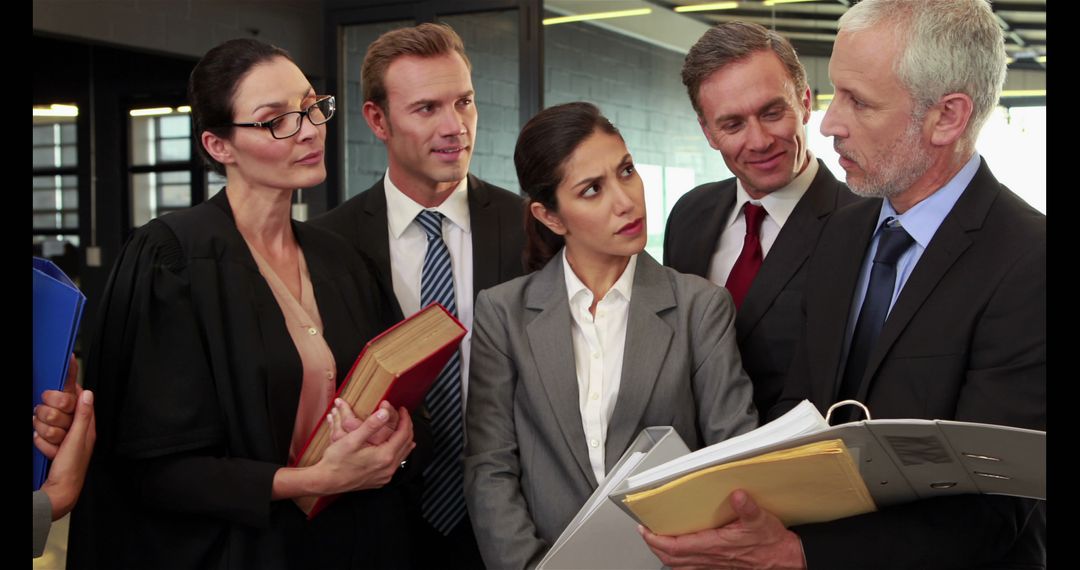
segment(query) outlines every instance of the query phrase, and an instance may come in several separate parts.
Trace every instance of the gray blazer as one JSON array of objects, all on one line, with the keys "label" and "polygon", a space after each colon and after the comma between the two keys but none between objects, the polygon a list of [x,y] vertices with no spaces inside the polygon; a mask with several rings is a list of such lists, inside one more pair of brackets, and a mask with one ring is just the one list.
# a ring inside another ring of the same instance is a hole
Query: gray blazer
[{"label": "gray blazer", "polygon": [[[560,253],[541,270],[481,292],[476,303],[467,409],[465,476],[466,499],[478,544],[486,565],[491,569],[520,568],[536,564],[598,485],[590,465],[580,414],[569,308]],[[734,329],[735,312],[729,293],[700,277],[682,274],[658,264],[645,252],[638,256],[629,311],[620,389],[608,430],[605,452],[606,470],[610,470],[643,427],[672,425],[692,450],[757,427],[751,384],[741,365]]]}]

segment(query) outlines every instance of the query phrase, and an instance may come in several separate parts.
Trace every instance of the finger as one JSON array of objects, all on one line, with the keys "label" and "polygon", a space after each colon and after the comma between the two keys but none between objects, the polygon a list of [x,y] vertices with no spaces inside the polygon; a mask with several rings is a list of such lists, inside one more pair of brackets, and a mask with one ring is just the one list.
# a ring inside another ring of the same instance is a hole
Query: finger
[{"label": "finger", "polygon": [[388,427],[392,430],[396,429],[399,419],[399,414],[392,404],[385,400],[380,403],[380,409],[385,409],[389,414],[389,418],[387,422]]},{"label": "finger", "polygon": [[737,489],[730,495],[730,501],[735,512],[738,516],[740,521],[747,525],[753,525],[760,521],[762,512],[756,503],[748,493],[741,489]]},{"label": "finger", "polygon": [[61,410],[45,404],[41,404],[34,408],[34,417],[43,424],[64,430],[69,428],[73,420],[73,413],[66,413]]},{"label": "finger", "polygon": [[77,384],[78,370],[78,362],[74,354],[72,353],[69,358],[68,371],[63,390],[69,393],[74,393]]},{"label": "finger", "polygon": [[403,435],[410,441],[412,441],[414,436],[413,429],[413,423],[407,408],[403,407],[397,409],[398,421],[395,433],[399,432],[403,432]]},{"label": "finger", "polygon": [[380,445],[388,440],[393,434],[395,430],[391,429],[388,425],[384,425],[383,427],[370,437],[367,441],[368,444],[375,446]]},{"label": "finger", "polygon": [[334,408],[338,413],[340,418],[346,420],[352,418],[358,418],[351,406],[341,398],[335,398],[334,403]]},{"label": "finger", "polygon": [[637,529],[647,545],[666,567],[674,567],[678,561],[671,552],[675,542],[674,538],[655,534],[650,531],[642,525],[638,525]]},{"label": "finger", "polygon": [[43,455],[49,459],[54,459],[58,450],[58,446],[47,441],[43,438],[35,431],[33,437],[34,445],[40,450]]},{"label": "finger", "polygon": [[33,420],[33,430],[43,439],[54,445],[60,445],[67,434],[67,429],[63,429],[43,422],[39,419],[35,417]]},{"label": "finger", "polygon": [[358,446],[367,440],[376,432],[385,425],[389,415],[386,411],[381,409],[367,417],[357,429],[347,434],[344,439],[349,439],[351,443]]},{"label": "finger", "polygon": [[[96,410],[91,409],[91,411],[86,433],[85,444],[91,451],[96,441]],[[91,400],[90,402],[92,405],[94,396],[92,391],[88,390],[80,391],[80,398],[85,398],[84,393],[89,392]]]},{"label": "finger", "polygon": [[[396,454],[400,454],[404,450],[410,450],[413,443],[413,425],[406,409],[402,407],[399,411],[399,422],[396,430],[384,444],[393,448]],[[407,455],[408,451],[404,453]]]},{"label": "finger", "polygon": [[335,442],[344,437],[347,433],[343,428],[342,422],[339,421],[339,417],[334,408],[331,408],[330,412],[328,412],[326,418],[329,426],[331,438],[331,442]]},{"label": "finger", "polygon": [[54,390],[47,390],[42,393],[42,403],[58,410],[63,413],[70,414],[74,412],[76,405],[76,398],[74,394],[74,387],[71,392],[67,392]]},{"label": "finger", "polygon": [[93,392],[89,390],[84,390],[79,396],[75,417],[67,436],[65,438],[65,442],[70,441],[72,446],[78,447],[85,443],[91,425],[91,421],[94,419]]}]

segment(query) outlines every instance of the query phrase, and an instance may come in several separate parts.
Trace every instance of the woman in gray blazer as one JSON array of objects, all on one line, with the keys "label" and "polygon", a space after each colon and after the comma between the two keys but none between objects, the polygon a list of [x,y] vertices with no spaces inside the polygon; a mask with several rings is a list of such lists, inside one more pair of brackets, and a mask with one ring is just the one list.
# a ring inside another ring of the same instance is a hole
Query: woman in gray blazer
[{"label": "woman in gray blazer", "polygon": [[476,302],[467,408],[466,495],[473,526],[485,564],[493,569],[535,566],[640,431],[647,426],[671,425],[692,450],[756,428],[751,385],[741,366],[734,331],[735,310],[728,292],[699,277],[681,274],[660,265],[643,251],[647,240],[643,185],[619,132],[589,103],[570,103],[545,109],[526,124],[517,141],[514,158],[521,189],[528,195],[526,264],[531,273],[480,293]]}]

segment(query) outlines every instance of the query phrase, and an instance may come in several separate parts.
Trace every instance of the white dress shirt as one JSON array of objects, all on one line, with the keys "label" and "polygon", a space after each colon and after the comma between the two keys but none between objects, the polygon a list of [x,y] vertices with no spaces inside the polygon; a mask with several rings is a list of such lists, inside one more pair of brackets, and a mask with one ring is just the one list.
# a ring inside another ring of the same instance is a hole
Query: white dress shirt
[{"label": "white dress shirt", "polygon": [[424,230],[414,220],[421,210],[429,209],[443,214],[442,233],[451,258],[458,319],[468,331],[461,343],[462,406],[464,411],[468,384],[473,315],[473,263],[470,218],[467,197],[467,178],[463,179],[449,197],[436,208],[425,208],[401,192],[391,179],[388,170],[383,180],[386,197],[390,260],[393,290],[405,317],[420,311],[421,275],[424,257],[427,250],[427,239]]},{"label": "white dress shirt", "polygon": [[817,173],[819,166],[818,162],[808,150],[808,163],[805,169],[787,185],[766,195],[760,200],[751,199],[745,189],[741,180],[737,180],[735,204],[721,233],[718,245],[711,259],[708,274],[709,280],[718,285],[724,286],[732,268],[742,250],[746,231],[746,224],[742,206],[748,202],[764,207],[767,215],[762,222],[759,238],[764,260],[786,221],[802,197],[806,192]]},{"label": "white dress shirt", "polygon": [[595,296],[575,274],[566,257],[565,250],[561,254],[570,309],[573,320],[572,335],[579,394],[579,407],[591,466],[597,481],[602,482],[605,476],[605,448],[607,427],[615,406],[620,385],[629,306],[637,255],[631,256],[626,268],[610,289],[597,304],[594,316],[589,310]]}]

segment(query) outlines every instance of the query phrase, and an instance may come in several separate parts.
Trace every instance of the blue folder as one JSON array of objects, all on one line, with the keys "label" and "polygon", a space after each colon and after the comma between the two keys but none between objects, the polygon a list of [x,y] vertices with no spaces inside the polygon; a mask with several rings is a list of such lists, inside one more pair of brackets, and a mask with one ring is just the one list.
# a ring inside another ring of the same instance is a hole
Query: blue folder
[{"label": "blue folder", "polygon": [[[85,296],[59,268],[49,260],[33,257],[33,406],[40,404],[42,391],[62,389],[67,375],[70,356],[73,350],[85,302]],[[33,446],[34,490],[38,490],[46,479],[48,460]]]}]

